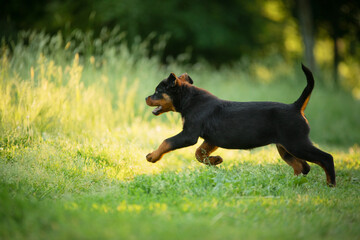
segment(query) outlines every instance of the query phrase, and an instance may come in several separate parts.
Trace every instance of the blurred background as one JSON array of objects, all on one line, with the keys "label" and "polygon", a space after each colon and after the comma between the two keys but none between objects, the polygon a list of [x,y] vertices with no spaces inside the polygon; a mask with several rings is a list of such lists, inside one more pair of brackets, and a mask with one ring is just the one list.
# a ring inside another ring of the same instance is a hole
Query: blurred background
[{"label": "blurred background", "polygon": [[[192,62],[204,60],[215,66],[231,63],[240,59],[248,58],[254,60],[267,58],[275,55],[290,63],[302,61],[315,71],[323,69],[331,70],[331,80],[336,86],[341,81],[352,88],[359,88],[360,32],[360,1],[352,0],[248,0],[170,0],[166,1],[160,0],[105,0],[101,1],[91,0],[32,0],[12,0],[2,2],[0,10],[0,37],[9,41],[17,39],[19,30],[37,30],[52,34],[60,32],[65,36],[69,36],[76,29],[99,36],[104,27],[111,29],[118,26],[129,45],[140,39],[151,38],[150,44],[155,44],[159,38],[166,41],[166,45],[161,53],[162,60],[165,64],[170,59],[181,56],[181,60]],[[360,91],[355,94],[360,98]]]}]

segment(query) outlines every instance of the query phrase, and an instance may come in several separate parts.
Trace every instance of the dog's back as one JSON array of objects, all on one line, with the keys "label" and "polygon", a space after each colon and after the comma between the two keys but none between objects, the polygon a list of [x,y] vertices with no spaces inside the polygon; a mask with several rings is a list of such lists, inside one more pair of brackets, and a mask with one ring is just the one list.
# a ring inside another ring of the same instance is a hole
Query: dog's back
[{"label": "dog's back", "polygon": [[202,131],[204,139],[217,146],[230,149],[248,149],[266,145],[273,143],[279,143],[289,135],[306,134],[309,132],[309,128],[304,119],[296,108],[291,104],[286,104],[274,102],[239,102],[219,101],[217,106],[213,106],[213,111],[208,116],[204,116],[205,119]]}]

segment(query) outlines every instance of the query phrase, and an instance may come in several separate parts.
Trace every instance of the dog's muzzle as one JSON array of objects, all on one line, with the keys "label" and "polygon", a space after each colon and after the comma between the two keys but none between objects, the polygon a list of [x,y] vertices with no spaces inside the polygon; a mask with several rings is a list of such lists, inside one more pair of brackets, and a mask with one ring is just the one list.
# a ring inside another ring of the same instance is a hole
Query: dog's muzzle
[{"label": "dog's muzzle", "polygon": [[152,107],[156,106],[156,107],[152,112],[153,114],[157,116],[158,115],[161,113],[162,107],[163,106],[159,105],[154,104],[154,103],[151,98],[151,96],[147,96],[149,97],[145,98],[146,102],[147,105]]}]

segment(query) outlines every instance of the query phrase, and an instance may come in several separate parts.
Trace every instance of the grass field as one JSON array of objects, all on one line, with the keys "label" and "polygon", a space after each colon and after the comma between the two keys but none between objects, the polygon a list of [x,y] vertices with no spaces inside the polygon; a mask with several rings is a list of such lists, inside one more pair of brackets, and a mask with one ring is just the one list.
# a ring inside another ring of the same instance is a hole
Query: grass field
[{"label": "grass field", "polygon": [[183,55],[166,66],[160,64],[158,54],[148,58],[148,52],[161,52],[164,43],[160,42],[151,50],[146,40],[128,47],[117,32],[104,31],[102,38],[94,39],[77,31],[69,40],[59,35],[51,37],[44,34],[22,33],[25,40],[12,45],[12,54],[6,44],[1,47],[0,92],[0,239],[305,239],[360,239],[360,123],[360,102],[343,90],[328,87],[324,76],[315,76],[316,84],[306,114],[312,128],[311,137],[318,146],[334,156],[337,175],[337,188],[327,188],[323,170],[314,163],[308,176],[294,176],[292,168],[282,161],[273,145],[249,151],[219,149],[216,153],[222,156],[225,162],[218,167],[207,167],[197,162],[193,156],[198,145],[168,153],[160,162],[153,164],[147,162],[145,156],[159,145],[164,139],[181,131],[181,119],[173,112],[158,117],[152,116],[150,108],[145,105],[144,98],[153,92],[157,83],[171,72],[179,73],[188,72],[197,86],[205,88],[221,98],[240,101],[261,100],[291,102],[297,99],[306,83],[299,64],[293,67],[280,61],[265,60],[260,63],[244,61],[229,67],[214,69],[205,63],[189,65],[180,62]]}]

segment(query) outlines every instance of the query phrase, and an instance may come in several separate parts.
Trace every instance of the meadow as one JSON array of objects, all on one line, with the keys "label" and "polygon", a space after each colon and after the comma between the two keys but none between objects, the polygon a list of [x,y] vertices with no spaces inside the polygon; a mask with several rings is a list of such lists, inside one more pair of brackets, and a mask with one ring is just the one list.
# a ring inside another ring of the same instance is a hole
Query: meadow
[{"label": "meadow", "polygon": [[195,146],[171,152],[156,164],[148,163],[144,157],[167,138],[181,131],[181,120],[177,113],[169,113],[156,117],[151,114],[152,109],[145,104],[144,98],[153,93],[156,85],[171,72],[179,74],[187,71],[197,85],[224,99],[243,101],[277,101],[289,103],[297,99],[306,84],[300,64],[290,65],[276,57],[259,62],[244,59],[232,65],[215,69],[204,61],[188,65],[186,54],[168,60],[168,65],[161,64],[160,57],[166,43],[162,40],[152,46],[151,36],[128,46],[119,30],[103,30],[99,39],[75,30],[68,39],[59,34],[54,36],[33,32],[19,32],[19,41],[9,45],[2,43],[0,70],[0,239],[305,239],[358,239],[360,235],[360,123],[360,103],[348,91],[330,86],[326,71],[315,76],[316,86],[305,113],[310,123],[312,139],[320,148],[334,155],[337,178],[337,188],[326,187],[325,174],[321,168],[312,164],[308,176],[294,176],[292,168],[281,159],[273,145],[249,151],[219,149],[215,152],[225,160],[219,167],[206,167],[195,160],[194,153],[201,140]]}]

